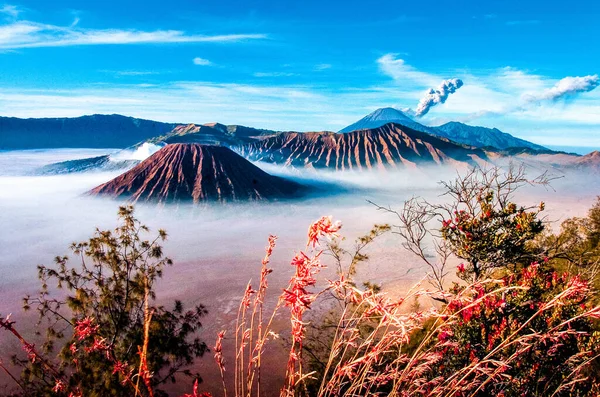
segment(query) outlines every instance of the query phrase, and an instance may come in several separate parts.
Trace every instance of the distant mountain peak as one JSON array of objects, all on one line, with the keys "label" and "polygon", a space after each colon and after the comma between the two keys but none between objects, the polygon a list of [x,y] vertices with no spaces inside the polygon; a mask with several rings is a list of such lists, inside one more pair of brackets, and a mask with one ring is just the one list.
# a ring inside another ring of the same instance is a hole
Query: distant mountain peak
[{"label": "distant mountain peak", "polygon": [[398,109],[391,107],[387,107],[383,108],[380,108],[374,111],[365,117],[373,120],[377,120],[382,119],[389,120],[395,118],[404,118],[411,119],[405,113]]},{"label": "distant mountain peak", "polygon": [[354,123],[346,127],[339,131],[341,133],[345,133],[357,130],[377,128],[392,122],[403,125],[418,131],[431,133],[429,128],[415,121],[400,110],[392,107],[384,107],[376,110]]}]

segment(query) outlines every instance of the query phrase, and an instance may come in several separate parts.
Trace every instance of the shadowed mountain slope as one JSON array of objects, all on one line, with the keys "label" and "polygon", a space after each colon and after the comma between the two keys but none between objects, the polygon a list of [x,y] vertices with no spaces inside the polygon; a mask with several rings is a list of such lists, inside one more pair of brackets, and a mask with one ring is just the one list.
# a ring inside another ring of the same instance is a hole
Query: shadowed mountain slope
[{"label": "shadowed mountain slope", "polygon": [[93,189],[89,194],[127,198],[133,201],[149,201],[168,202],[191,201],[195,202],[218,201],[224,202],[258,200],[273,200],[296,197],[302,194],[304,188],[297,183],[268,174],[226,147],[195,144],[169,144],[127,172],[108,182]]},{"label": "shadowed mountain slope", "polygon": [[432,127],[434,135],[442,136],[456,142],[478,147],[492,147],[497,149],[520,148],[526,148],[541,151],[550,151],[547,148],[513,136],[507,133],[501,131],[496,128],[489,128],[476,126],[472,126],[458,122],[450,122],[437,127]]},{"label": "shadowed mountain slope", "polygon": [[150,138],[164,134],[173,129],[177,124],[152,121],[117,115],[92,115],[73,118],[52,118],[24,119],[9,117],[0,117],[0,149],[62,148],[124,148]]}]

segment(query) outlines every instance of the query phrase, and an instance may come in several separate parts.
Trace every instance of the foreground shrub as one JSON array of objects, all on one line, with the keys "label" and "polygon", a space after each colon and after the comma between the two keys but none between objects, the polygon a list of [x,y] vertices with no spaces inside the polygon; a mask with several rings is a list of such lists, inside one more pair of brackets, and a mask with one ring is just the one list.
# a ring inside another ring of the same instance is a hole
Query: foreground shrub
[{"label": "foreground shrub", "polygon": [[[454,395],[553,396],[587,396],[598,379],[598,374],[590,373],[592,364],[600,353],[600,333],[593,331],[593,320],[600,318],[600,308],[591,304],[592,292],[587,282],[576,276],[565,273],[560,274],[539,264],[535,263],[520,271],[509,274],[499,280],[490,280],[465,287],[456,285],[452,290],[455,295],[446,307],[445,316],[437,328],[437,339],[433,343],[434,351],[441,355],[435,375],[443,379],[443,384],[461,392]],[[432,377],[428,384],[432,393],[438,387],[436,379]]]},{"label": "foreground shrub", "polygon": [[[171,259],[164,258],[160,243],[168,237],[162,229],[151,241],[143,238],[148,229],[135,218],[132,206],[119,208],[120,225],[113,231],[97,231],[90,240],[72,245],[73,252],[79,259],[79,263],[73,267],[66,256],[56,258],[56,267],[39,266],[39,277],[43,285],[39,296],[25,298],[25,308],[37,310],[40,318],[40,326],[46,327],[46,341],[40,350],[20,337],[9,318],[1,318],[1,326],[18,335],[28,358],[13,357],[13,362],[23,368],[20,381],[16,379],[24,396],[59,395],[88,396],[161,395],[160,386],[166,382],[174,382],[178,373],[192,374],[184,368],[206,352],[206,346],[194,335],[201,325],[200,320],[206,311],[202,305],[186,311],[181,302],[176,301],[172,310],[150,304],[155,297],[154,282],[161,276],[165,266],[171,265]],[[59,291],[51,291],[50,284],[55,284]]]},{"label": "foreground shrub", "polygon": [[[498,279],[490,278],[462,286],[456,285],[448,292],[430,291],[418,285],[401,299],[390,299],[383,293],[370,288],[361,289],[343,275],[320,290],[314,290],[316,273],[323,266],[319,259],[322,253],[309,233],[309,240],[317,251],[299,254],[291,261],[297,272],[282,294],[271,318],[284,306],[291,307],[291,329],[292,341],[286,378],[279,395],[354,396],[372,395],[409,396],[583,396],[598,392],[598,376],[590,371],[599,354],[599,335],[593,332],[591,324],[600,317],[600,307],[591,305],[592,291],[587,283],[577,276],[556,273],[536,263]],[[270,328],[270,320],[265,329],[262,322],[248,321],[245,313],[261,310],[261,299],[249,299],[254,294],[263,296],[249,285],[240,306],[241,319],[236,330],[235,396],[261,395],[260,380],[254,384],[265,344],[277,336]],[[307,325],[302,316],[326,292],[335,294],[344,307],[339,315],[325,368],[314,381],[319,387],[309,389],[305,384],[317,373],[304,370],[301,346],[305,343]],[[441,293],[447,303],[437,310],[432,308],[424,312],[409,310],[414,298],[426,296],[439,298]],[[328,217],[313,224],[309,230],[324,230],[323,236],[331,238],[339,230],[321,226],[333,224]],[[224,364],[220,352],[216,357],[225,380]],[[217,343],[219,353],[224,342],[221,333]],[[263,338],[252,338],[261,329]],[[263,265],[262,276],[271,272]],[[262,395],[273,395],[273,391],[262,391]],[[260,286],[265,286],[267,281],[262,277]],[[271,243],[267,251],[269,256],[273,248]]]}]

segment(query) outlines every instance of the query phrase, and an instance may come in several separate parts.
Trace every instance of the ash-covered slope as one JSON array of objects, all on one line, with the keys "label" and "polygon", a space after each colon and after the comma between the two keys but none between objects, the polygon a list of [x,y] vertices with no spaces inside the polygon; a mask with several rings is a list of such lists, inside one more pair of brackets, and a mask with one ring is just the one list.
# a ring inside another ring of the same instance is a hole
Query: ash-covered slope
[{"label": "ash-covered slope", "polygon": [[268,174],[226,147],[195,144],[169,144],[129,171],[106,183],[93,189],[89,194],[127,198],[133,201],[146,201],[169,202],[191,201],[196,202],[216,201],[227,202],[231,201],[272,200],[297,197],[303,193],[304,187],[294,182]]},{"label": "ash-covered slope", "polygon": [[375,129],[354,131],[349,133],[317,132],[302,133],[292,132],[282,133],[240,146],[237,150],[243,156],[253,161],[262,161],[296,167],[307,167],[336,170],[365,170],[374,169],[416,167],[420,165],[475,165],[487,161],[487,154],[482,150],[462,146],[420,131],[416,131],[401,125],[391,123]]}]

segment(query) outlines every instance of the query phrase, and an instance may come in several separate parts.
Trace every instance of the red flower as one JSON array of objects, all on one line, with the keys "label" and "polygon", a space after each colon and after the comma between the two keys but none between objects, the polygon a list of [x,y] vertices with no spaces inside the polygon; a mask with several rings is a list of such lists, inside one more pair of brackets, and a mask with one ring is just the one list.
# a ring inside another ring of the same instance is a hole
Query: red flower
[{"label": "red flower", "polygon": [[337,232],[341,229],[341,223],[338,221],[334,223],[331,216],[323,217],[311,225],[308,230],[308,239],[307,246],[312,244],[314,248],[318,243],[319,238],[322,236],[330,237],[334,237],[338,236]]},{"label": "red flower", "polygon": [[80,341],[96,333],[99,327],[98,325],[93,326],[94,318],[87,317],[82,320],[77,321],[74,330],[74,336],[80,340]]},{"label": "red flower", "polygon": [[218,333],[218,334],[216,342],[214,348],[215,353],[214,356],[215,360],[221,371],[225,371],[223,355],[222,354],[222,341],[226,332],[223,330]]},{"label": "red flower", "polygon": [[61,380],[57,380],[57,381],[53,389],[52,389],[54,393],[57,393],[66,391],[66,386]]},{"label": "red flower", "polygon": [[248,283],[244,296],[242,300],[242,305],[247,308],[250,307],[250,296],[256,292],[257,291],[253,290],[250,283]]},{"label": "red flower", "polygon": [[462,311],[462,317],[464,321],[465,322],[469,322],[473,316],[473,309],[471,308],[467,308]]},{"label": "red flower", "polygon": [[440,342],[444,342],[449,339],[450,335],[447,331],[443,331],[438,334],[438,338]]},{"label": "red flower", "polygon": [[127,362],[116,361],[114,365],[114,368],[112,374],[122,373],[122,374],[126,375],[129,369],[128,364]]},{"label": "red flower", "polygon": [[106,342],[106,338],[95,337],[93,342],[91,346],[88,347],[84,347],[84,350],[88,353],[94,352],[97,351],[106,351],[110,348],[109,347]]},{"label": "red flower", "polygon": [[459,273],[464,273],[465,271],[465,267],[464,263],[460,263],[457,268],[458,268]]},{"label": "red flower", "polygon": [[185,394],[182,396],[180,397],[211,397],[213,396],[209,393],[199,393],[198,388],[198,381],[196,378],[193,389],[193,394]]}]

